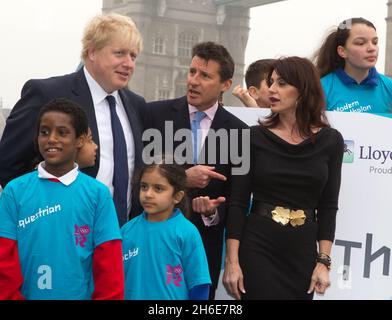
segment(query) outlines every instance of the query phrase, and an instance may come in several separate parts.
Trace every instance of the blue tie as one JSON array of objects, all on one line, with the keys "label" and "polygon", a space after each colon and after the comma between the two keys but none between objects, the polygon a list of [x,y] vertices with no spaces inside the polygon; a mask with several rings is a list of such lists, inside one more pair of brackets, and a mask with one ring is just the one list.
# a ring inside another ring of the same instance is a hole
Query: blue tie
[{"label": "blue tie", "polygon": [[192,119],[191,127],[193,138],[193,163],[196,164],[198,159],[201,142],[200,127],[200,122],[206,117],[206,113],[201,111],[197,111],[193,120]]},{"label": "blue tie", "polygon": [[122,126],[116,111],[116,100],[112,95],[108,95],[106,98],[109,104],[110,110],[112,130],[113,140],[114,171],[113,178],[113,185],[114,189],[113,198],[120,226],[120,227],[127,222],[128,215],[127,214],[127,201],[128,179],[129,174],[128,167],[128,159],[126,142]]}]

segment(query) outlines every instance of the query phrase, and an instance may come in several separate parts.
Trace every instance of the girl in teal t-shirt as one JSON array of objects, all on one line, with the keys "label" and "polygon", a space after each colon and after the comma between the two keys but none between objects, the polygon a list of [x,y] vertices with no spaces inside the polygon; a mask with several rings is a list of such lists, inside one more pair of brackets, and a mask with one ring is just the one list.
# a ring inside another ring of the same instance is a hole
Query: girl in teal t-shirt
[{"label": "girl in teal t-shirt", "polygon": [[198,230],[182,213],[180,209],[184,210],[186,175],[183,168],[175,164],[167,164],[163,163],[146,166],[142,171],[140,181],[140,202],[144,209],[142,214],[134,218],[122,227],[123,247],[123,259],[125,275],[125,298],[135,300],[204,300],[208,299],[211,281],[204,247]]}]

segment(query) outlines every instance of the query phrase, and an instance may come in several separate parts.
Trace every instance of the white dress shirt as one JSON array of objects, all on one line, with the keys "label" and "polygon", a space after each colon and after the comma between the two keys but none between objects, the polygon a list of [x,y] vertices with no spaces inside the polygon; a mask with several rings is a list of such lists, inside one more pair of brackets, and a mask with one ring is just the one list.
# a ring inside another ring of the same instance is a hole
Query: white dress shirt
[{"label": "white dress shirt", "polygon": [[[93,101],[99,137],[99,152],[100,156],[99,163],[100,163],[98,173],[96,179],[100,181],[109,187],[112,197],[113,195],[113,180],[114,168],[113,145],[113,141],[110,111],[111,110],[105,96],[109,95],[95,80],[89,73],[87,69],[84,66],[84,71]],[[121,123],[126,141],[127,149],[129,176],[127,196],[127,207],[129,213],[131,206],[131,181],[134,169],[135,151],[134,140],[129,120],[118,91],[109,94],[115,97],[116,101],[116,111]]]}]

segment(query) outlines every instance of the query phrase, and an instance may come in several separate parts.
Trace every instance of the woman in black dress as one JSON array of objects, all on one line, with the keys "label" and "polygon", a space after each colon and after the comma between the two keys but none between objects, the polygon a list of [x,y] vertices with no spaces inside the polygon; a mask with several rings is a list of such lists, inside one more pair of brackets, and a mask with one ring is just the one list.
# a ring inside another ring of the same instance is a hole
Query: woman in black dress
[{"label": "woman in black dress", "polygon": [[[330,126],[325,116],[325,103],[317,71],[308,59],[296,57],[288,57],[276,61],[270,71],[268,78],[272,114],[257,126],[251,127],[251,168],[248,176],[234,176],[233,183],[238,188],[231,194],[227,228],[227,246],[224,277],[223,281],[228,293],[238,299],[312,299],[314,291],[324,293],[329,284],[330,252],[334,237],[344,143],[341,134]],[[253,204],[247,217],[250,196],[253,192]]]}]

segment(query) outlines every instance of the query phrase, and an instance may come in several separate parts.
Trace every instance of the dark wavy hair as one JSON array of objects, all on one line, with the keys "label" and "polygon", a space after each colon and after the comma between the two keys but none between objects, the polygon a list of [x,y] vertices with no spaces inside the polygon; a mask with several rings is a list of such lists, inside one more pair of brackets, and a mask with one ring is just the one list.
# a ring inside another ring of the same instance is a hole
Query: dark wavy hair
[{"label": "dark wavy hair", "polygon": [[[299,94],[295,116],[296,116],[296,123],[299,134],[304,138],[310,137],[314,141],[314,135],[312,128],[330,127],[325,114],[325,100],[323,91],[321,86],[319,74],[313,63],[308,59],[294,56],[290,57],[281,58],[275,61],[270,70],[268,76],[267,81],[270,86],[271,82],[271,77],[274,70],[284,81],[298,89]],[[263,121],[259,121],[260,125],[269,128],[275,127],[279,121],[279,113],[272,113]]]},{"label": "dark wavy hair", "polygon": [[232,78],[234,74],[234,61],[227,49],[223,46],[219,44],[212,42],[203,42],[195,45],[192,50],[192,58],[196,56],[203,59],[207,61],[212,60],[218,63],[220,66],[219,74],[221,79],[221,83]]},{"label": "dark wavy hair", "polygon": [[321,77],[339,68],[344,68],[345,64],[345,59],[339,56],[337,52],[338,46],[345,46],[350,34],[351,27],[356,24],[364,24],[376,30],[374,24],[367,20],[361,17],[357,18],[347,19],[340,23],[339,26],[328,35],[322,44],[320,48],[316,53],[314,58],[316,66],[319,71]]}]

